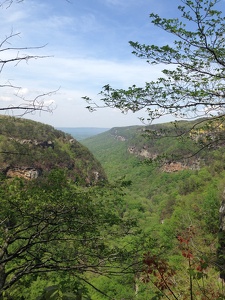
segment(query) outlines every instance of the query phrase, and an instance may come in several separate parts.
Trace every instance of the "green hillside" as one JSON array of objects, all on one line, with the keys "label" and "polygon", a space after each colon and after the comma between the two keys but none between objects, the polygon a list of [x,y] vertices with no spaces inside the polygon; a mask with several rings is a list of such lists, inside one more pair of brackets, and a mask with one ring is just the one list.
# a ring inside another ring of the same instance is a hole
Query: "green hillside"
[{"label": "green hillside", "polygon": [[84,184],[90,184],[105,179],[105,175],[99,163],[87,149],[75,140],[72,136],[61,131],[57,130],[50,126],[37,122],[20,118],[15,118],[7,116],[0,116],[0,171],[8,177],[22,176],[26,178],[38,177],[52,170],[58,168],[63,169],[72,180]]},{"label": "green hillside", "polygon": [[[137,275],[136,288],[138,290],[137,299],[170,299],[224,299],[222,283],[218,281],[219,273],[224,267],[224,255],[218,263],[219,209],[222,201],[225,184],[225,160],[223,142],[217,147],[206,148],[199,152],[199,145],[193,137],[187,139],[173,137],[176,130],[170,123],[146,127],[140,126],[114,128],[97,136],[86,139],[82,143],[90,149],[94,155],[101,163],[110,181],[114,182],[121,179],[127,182],[126,193],[127,213],[138,218],[140,229],[140,234],[137,238],[137,245],[148,258],[144,260],[147,271]],[[113,292],[112,286],[107,287],[116,299],[135,299],[135,290],[130,281],[126,286],[126,293],[121,286],[122,282],[114,282],[118,290]],[[193,122],[183,122],[179,128],[189,129],[193,127]],[[158,269],[163,264],[164,274],[168,281],[162,278]],[[96,280],[100,287],[106,290],[106,286]],[[163,134],[165,130],[171,134],[168,138]],[[190,288],[194,294],[194,298],[190,297]],[[198,137],[203,138],[203,134],[198,132]],[[192,156],[188,153],[199,153]],[[176,284],[172,284],[172,280],[176,280]],[[93,299],[107,299],[97,297]]]},{"label": "green hillside", "polygon": [[[224,195],[225,177],[225,158],[223,142],[224,127],[217,127],[217,131],[212,132],[191,122],[180,122],[178,127],[168,124],[115,128],[86,140],[81,145],[69,135],[43,124],[17,118],[1,117],[0,154],[1,179],[0,192],[0,300],[48,300],[52,299],[97,300],[111,299],[116,300],[176,299],[183,300],[224,299],[224,284],[220,277],[224,279],[225,257],[223,214],[219,214],[221,202],[225,201]],[[211,147],[202,146],[209,142]]]},{"label": "green hillside", "polygon": [[[0,139],[0,275],[0,300],[39,300],[62,299],[66,300],[91,299],[91,294],[95,289],[92,281],[97,275],[108,276],[118,276],[126,270],[130,270],[129,263],[131,253],[133,253],[129,238],[130,234],[134,235],[136,231],[135,220],[124,214],[125,205],[122,188],[108,184],[105,174],[101,166],[88,149],[79,143],[71,136],[48,125],[19,118],[0,116]],[[89,292],[88,287],[92,287]]]},{"label": "green hillside", "polygon": [[[182,170],[182,173],[196,174],[209,165],[212,173],[214,169],[224,170],[223,147],[211,148],[203,148],[201,152],[201,143],[196,143],[192,136],[190,139],[190,130],[193,126],[194,122],[180,122],[178,133],[174,125],[170,123],[148,126],[132,126],[128,127],[114,128],[97,136],[92,137],[82,141],[83,145],[87,146],[94,155],[101,163],[105,170],[110,180],[116,180],[124,176],[128,180],[132,181],[131,189],[140,193],[148,193],[149,187],[149,182],[153,182],[162,176],[177,176],[176,171]],[[188,136],[176,137],[181,131],[188,132]]]}]

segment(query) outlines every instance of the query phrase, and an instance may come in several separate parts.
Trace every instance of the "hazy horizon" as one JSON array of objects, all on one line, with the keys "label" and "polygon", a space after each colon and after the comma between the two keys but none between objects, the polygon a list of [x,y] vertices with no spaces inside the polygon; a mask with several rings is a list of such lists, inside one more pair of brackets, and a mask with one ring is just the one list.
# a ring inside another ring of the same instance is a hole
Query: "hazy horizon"
[{"label": "hazy horizon", "polygon": [[73,136],[76,140],[80,141],[90,137],[104,132],[111,129],[112,128],[94,127],[54,127],[57,129],[65,132]]}]

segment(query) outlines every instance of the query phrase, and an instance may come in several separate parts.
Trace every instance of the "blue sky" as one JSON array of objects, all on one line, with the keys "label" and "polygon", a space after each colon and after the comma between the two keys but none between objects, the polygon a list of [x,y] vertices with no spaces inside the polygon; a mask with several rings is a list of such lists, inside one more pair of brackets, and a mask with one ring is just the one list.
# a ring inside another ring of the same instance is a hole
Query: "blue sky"
[{"label": "blue sky", "polygon": [[[151,12],[157,13],[163,17],[174,17],[178,16],[177,6],[181,4],[181,0],[70,0],[70,4],[65,0],[26,0],[19,4],[15,3],[8,8],[0,8],[0,23],[1,31],[0,36],[1,40],[12,31],[21,33],[11,41],[11,46],[37,46],[46,45],[43,49],[35,50],[31,54],[46,55],[50,57],[5,67],[1,75],[1,84],[10,80],[14,84],[22,87],[20,94],[28,98],[36,94],[56,90],[60,88],[58,92],[45,101],[54,102],[55,109],[52,114],[43,113],[25,117],[57,127],[110,127],[141,124],[137,117],[145,116],[145,112],[124,115],[115,109],[101,109],[93,113],[88,112],[85,101],[80,97],[87,96],[97,99],[102,86],[108,84],[118,88],[126,88],[134,83],[141,86],[147,81],[155,80],[160,74],[161,66],[150,66],[143,60],[137,58],[131,54],[132,48],[128,45],[130,40],[148,44],[168,44],[172,38],[152,25],[149,18]],[[9,90],[3,89],[0,98],[0,106],[5,107],[19,101]]]}]

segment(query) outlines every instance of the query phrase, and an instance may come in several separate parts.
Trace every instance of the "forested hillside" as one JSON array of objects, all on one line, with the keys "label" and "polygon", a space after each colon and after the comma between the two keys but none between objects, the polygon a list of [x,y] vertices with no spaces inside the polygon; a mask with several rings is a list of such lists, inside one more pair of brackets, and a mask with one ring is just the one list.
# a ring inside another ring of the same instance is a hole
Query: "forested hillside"
[{"label": "forested hillside", "polygon": [[19,118],[0,116],[0,165],[1,169],[0,186],[0,299],[6,300],[69,299],[92,299],[88,290],[90,286],[94,289],[91,279],[99,274],[106,276],[118,276],[126,271],[130,270],[130,255],[134,252],[130,247],[128,236],[136,232],[135,221],[123,212],[125,205],[121,188],[108,184],[103,169],[87,148],[78,143],[72,136],[57,130],[50,126]]},{"label": "forested hillside", "polygon": [[[224,129],[220,126],[216,132],[202,130],[203,119],[200,128],[193,122],[184,122],[179,124],[179,132],[173,124],[163,124],[145,127],[144,126],[118,127],[83,141],[85,147],[81,145],[71,136],[46,125],[18,118],[1,117],[1,165],[0,218],[1,224],[0,243],[0,299],[6,300],[17,299],[21,300],[72,299],[100,300],[111,299],[119,300],[126,299],[224,299],[223,281],[219,278],[224,276],[224,243],[223,220],[219,214],[220,204],[224,201],[225,173],[225,160],[223,139]],[[206,140],[210,146],[205,148]]]},{"label": "forested hillside", "polygon": [[[143,272],[136,274],[135,287],[131,280],[118,282],[111,279],[103,283],[101,279],[96,280],[99,287],[117,299],[135,299],[135,292],[138,299],[194,299],[224,299],[223,284],[218,278],[224,267],[224,261],[219,259],[221,249],[218,250],[219,212],[225,186],[225,160],[223,142],[219,146],[198,150],[201,145],[200,139],[206,137],[206,132],[199,131],[195,128],[187,139],[175,137],[176,129],[173,125],[168,123],[146,127],[140,126],[114,128],[109,131],[83,141],[83,144],[87,146],[102,164],[110,181],[124,180],[127,184],[125,197],[127,205],[126,210],[138,219],[140,230],[139,237],[136,236],[143,258]],[[193,126],[193,122],[184,122],[178,126],[190,130]],[[170,136],[166,137],[165,132],[170,132]],[[126,284],[126,291],[121,287]],[[223,135],[222,128],[219,135]],[[97,297],[93,299],[107,299]]]},{"label": "forested hillside", "polygon": [[105,179],[105,175],[99,163],[87,149],[79,143],[70,135],[55,129],[51,126],[29,120],[7,116],[0,116],[0,172],[8,177],[13,177],[17,176],[24,177],[29,179],[38,177],[54,169],[58,168],[63,169],[72,180],[86,185],[93,184]]}]

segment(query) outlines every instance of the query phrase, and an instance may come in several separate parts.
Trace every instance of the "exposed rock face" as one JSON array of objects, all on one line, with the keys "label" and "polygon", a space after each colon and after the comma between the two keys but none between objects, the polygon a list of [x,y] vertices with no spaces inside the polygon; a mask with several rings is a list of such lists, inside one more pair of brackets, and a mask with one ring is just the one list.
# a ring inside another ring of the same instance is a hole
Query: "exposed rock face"
[{"label": "exposed rock face", "polygon": [[[166,162],[164,163],[162,168],[160,169],[164,172],[170,173],[175,172],[181,171],[187,169],[195,170],[199,170],[200,168],[200,161],[197,159],[196,159],[189,162],[175,162],[177,161],[170,162]],[[158,155],[157,153],[152,153],[148,150],[146,146],[140,149],[134,146],[131,146],[127,148],[129,153],[138,157],[140,157],[148,159],[153,159],[151,160],[157,159]]]},{"label": "exposed rock face", "polygon": [[176,172],[188,169],[191,170],[199,170],[200,168],[200,161],[196,159],[191,162],[173,162],[165,163],[162,168],[162,171],[165,172],[169,173]]},{"label": "exposed rock face", "polygon": [[116,136],[116,139],[119,141],[126,141],[126,138],[122,136]]},{"label": "exposed rock face", "polygon": [[52,147],[50,148],[54,149],[54,142],[50,140],[38,141],[34,139],[35,140],[29,139],[23,139],[13,138],[9,138],[9,140],[15,141],[23,145],[28,145],[26,144],[30,145],[39,146],[43,148],[47,148]]},{"label": "exposed rock face", "polygon": [[190,169],[191,168],[184,164],[183,164],[180,162],[170,162],[172,163],[167,163],[162,167],[162,171],[167,173],[171,173],[181,171],[186,169]]},{"label": "exposed rock face", "polygon": [[100,179],[101,179],[100,176],[99,172],[97,171],[93,171],[91,175],[90,173],[90,176],[86,178],[86,179],[85,181],[87,186],[89,186],[97,184]]},{"label": "exposed rock face", "polygon": [[128,152],[131,154],[141,157],[153,159],[157,158],[158,155],[156,153],[152,153],[148,151],[146,147],[141,148],[143,149],[138,149],[138,148],[134,146],[130,146],[129,148],[128,146]]},{"label": "exposed rock face", "polygon": [[115,139],[119,141],[122,141],[123,142],[127,140],[126,137],[122,136],[124,135],[118,134],[118,130],[116,129],[112,129],[111,132],[111,136]]},{"label": "exposed rock face", "polygon": [[38,169],[34,168],[24,167],[18,168],[20,167],[16,167],[12,168],[7,168],[7,169],[5,173],[7,177],[18,177],[26,179],[35,179],[39,177],[41,175],[42,171]]},{"label": "exposed rock face", "polygon": [[97,183],[99,179],[100,175],[98,171],[93,171],[94,178],[94,182]]}]

